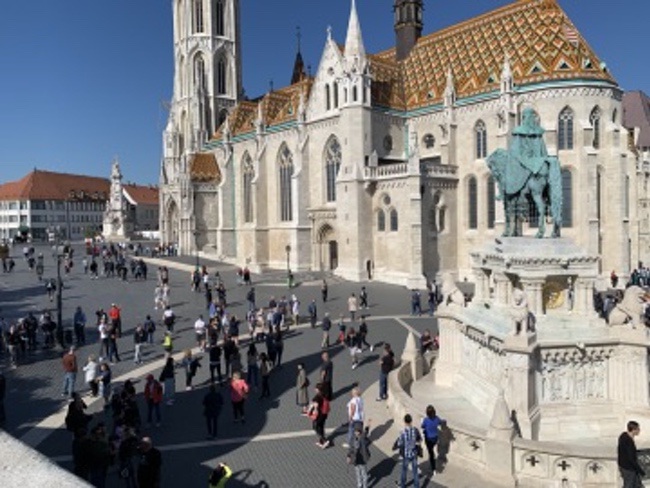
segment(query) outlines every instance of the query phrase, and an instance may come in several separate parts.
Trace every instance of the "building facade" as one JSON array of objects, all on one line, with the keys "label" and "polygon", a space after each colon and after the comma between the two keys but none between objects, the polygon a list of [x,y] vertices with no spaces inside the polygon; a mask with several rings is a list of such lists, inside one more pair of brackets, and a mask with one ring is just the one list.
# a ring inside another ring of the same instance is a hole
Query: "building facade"
[{"label": "building facade", "polygon": [[[422,37],[422,0],[394,0],[396,47],[373,55],[366,52],[354,0],[343,47],[328,32],[317,72],[254,100],[240,100],[200,151],[186,150],[175,181],[187,181],[190,191],[177,193],[175,183],[163,183],[161,203],[162,241],[178,243],[185,254],[197,249],[258,271],[289,266],[294,270],[331,270],[350,280],[376,279],[418,287],[445,270],[460,278],[470,275],[469,252],[503,232],[503,210],[494,199],[495,185],[484,160],[497,148],[508,148],[510,131],[518,124],[523,108],[533,107],[545,132],[544,137],[550,154],[558,156],[563,169],[564,233],[588,252],[601,255],[601,272],[625,274],[639,259],[639,178],[636,157],[628,148],[628,132],[622,124],[622,89],[555,0],[522,0],[454,26]],[[531,207],[525,233],[533,235],[536,218]],[[189,76],[177,59],[176,79]],[[163,160],[163,180],[169,176],[166,156]],[[177,120],[173,110],[169,122]]]},{"label": "building facade", "polygon": [[[103,178],[54,172],[35,169],[21,179],[0,185],[0,240],[10,240],[21,234],[29,234],[34,241],[48,240],[48,229],[59,226],[64,239],[74,241],[101,234],[106,205],[110,189],[110,180]],[[122,188],[128,215],[133,215],[134,228],[144,230],[148,224],[154,231],[158,224],[158,188],[127,184]],[[142,215],[146,216],[141,220],[137,219]]]}]

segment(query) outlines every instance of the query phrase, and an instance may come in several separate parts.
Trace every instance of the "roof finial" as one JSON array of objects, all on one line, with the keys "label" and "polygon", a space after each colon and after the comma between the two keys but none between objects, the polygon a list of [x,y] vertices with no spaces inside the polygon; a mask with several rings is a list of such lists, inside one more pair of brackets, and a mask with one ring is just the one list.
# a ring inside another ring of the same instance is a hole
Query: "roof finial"
[{"label": "roof finial", "polygon": [[350,60],[358,60],[355,64],[359,63],[362,68],[365,67],[366,57],[366,53],[362,35],[362,33],[356,7],[356,1],[352,0],[351,10],[349,20],[344,53],[345,57]]},{"label": "roof finial", "polygon": [[301,34],[301,30],[300,26],[296,26],[296,30],[297,46],[297,52],[300,53],[301,51],[301,40],[302,36]]},{"label": "roof finial", "polygon": [[326,29],[327,35],[327,39],[328,41],[332,40],[332,26],[330,25],[328,25]]}]

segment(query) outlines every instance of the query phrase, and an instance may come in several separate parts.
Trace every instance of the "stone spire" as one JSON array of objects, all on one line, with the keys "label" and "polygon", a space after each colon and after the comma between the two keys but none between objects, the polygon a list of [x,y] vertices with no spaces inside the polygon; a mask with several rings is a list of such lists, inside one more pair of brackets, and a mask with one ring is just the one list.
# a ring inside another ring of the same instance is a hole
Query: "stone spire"
[{"label": "stone spire", "polygon": [[501,77],[501,93],[503,94],[512,93],[514,88],[514,79],[512,71],[509,57],[507,53],[505,53],[504,58],[504,62]]},{"label": "stone spire", "polygon": [[352,0],[351,9],[349,20],[344,54],[349,63],[352,62],[362,68],[366,66],[366,52],[362,36],[361,28],[356,7],[356,0]]},{"label": "stone spire", "polygon": [[407,58],[420,37],[423,29],[423,0],[395,0],[394,5],[395,19],[395,23],[394,27],[396,36],[396,60],[400,61]]},{"label": "stone spire", "polygon": [[300,27],[298,27],[296,36],[297,38],[297,50],[291,81],[291,85],[301,81],[305,78],[305,67],[303,59],[301,52],[301,34]]},{"label": "stone spire", "polygon": [[448,108],[453,106],[456,101],[456,93],[454,84],[454,80],[453,73],[451,69],[449,69],[447,75],[447,80],[443,98],[444,100],[444,106]]},{"label": "stone spire", "polygon": [[489,435],[497,439],[508,440],[512,439],[515,435],[514,428],[510,413],[505,397],[505,393],[503,389],[501,389],[497,398],[489,425]]}]

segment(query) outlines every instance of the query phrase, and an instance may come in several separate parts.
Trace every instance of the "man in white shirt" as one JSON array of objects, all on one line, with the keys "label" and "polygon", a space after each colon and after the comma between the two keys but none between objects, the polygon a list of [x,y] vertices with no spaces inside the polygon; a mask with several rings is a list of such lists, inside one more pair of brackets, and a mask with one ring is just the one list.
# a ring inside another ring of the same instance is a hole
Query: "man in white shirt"
[{"label": "man in white shirt", "polygon": [[201,314],[198,319],[195,321],[194,325],[197,343],[197,344],[201,351],[205,352],[206,334],[206,324]]},{"label": "man in white shirt", "polygon": [[343,444],[343,447],[347,449],[351,444],[353,439],[355,428],[358,426],[363,430],[365,419],[365,412],[363,399],[361,397],[361,391],[359,387],[354,387],[351,392],[352,397],[347,404],[348,422],[348,427],[347,442]]}]

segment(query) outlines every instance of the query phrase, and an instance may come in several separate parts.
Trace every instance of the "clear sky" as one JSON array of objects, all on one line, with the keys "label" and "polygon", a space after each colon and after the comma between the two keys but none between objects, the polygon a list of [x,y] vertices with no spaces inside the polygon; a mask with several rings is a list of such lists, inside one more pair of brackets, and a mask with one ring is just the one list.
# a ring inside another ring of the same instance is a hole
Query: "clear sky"
[{"label": "clear sky", "polygon": [[[158,183],[161,133],[166,121],[166,113],[161,102],[171,97],[173,72],[171,0],[2,0],[0,14],[0,182],[20,178],[34,167],[66,172],[109,176],[111,159],[119,155],[125,180],[143,183]],[[244,88],[248,96],[255,97],[267,91],[272,79],[275,87],[285,86],[289,81],[296,50],[296,26],[302,26],[302,55],[315,72],[325,40],[327,26],[332,25],[334,38],[343,44],[351,0],[241,0],[241,14]],[[624,89],[642,89],[650,94],[650,67],[643,50],[647,43],[647,20],[650,16],[650,0],[559,0],[561,5]],[[425,34],[506,4],[511,0],[425,0]],[[392,0],[356,0],[368,52],[380,51],[393,45]]]}]

